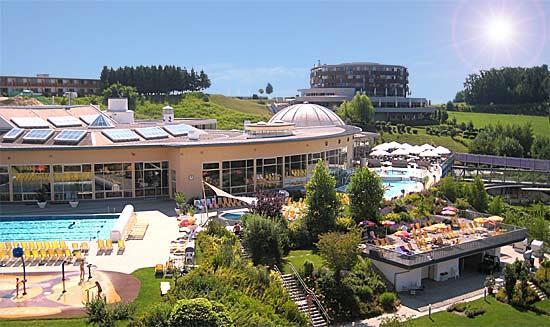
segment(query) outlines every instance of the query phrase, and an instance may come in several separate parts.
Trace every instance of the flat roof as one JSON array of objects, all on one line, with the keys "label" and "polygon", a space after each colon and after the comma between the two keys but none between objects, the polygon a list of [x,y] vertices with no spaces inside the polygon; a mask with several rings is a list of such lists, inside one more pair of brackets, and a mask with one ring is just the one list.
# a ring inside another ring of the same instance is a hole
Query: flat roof
[{"label": "flat roof", "polygon": [[83,80],[87,80],[100,81],[100,79],[91,78],[71,77],[65,77],[45,76],[31,76],[11,75],[0,75],[0,78],[33,78],[38,79],[42,78],[61,79]]}]

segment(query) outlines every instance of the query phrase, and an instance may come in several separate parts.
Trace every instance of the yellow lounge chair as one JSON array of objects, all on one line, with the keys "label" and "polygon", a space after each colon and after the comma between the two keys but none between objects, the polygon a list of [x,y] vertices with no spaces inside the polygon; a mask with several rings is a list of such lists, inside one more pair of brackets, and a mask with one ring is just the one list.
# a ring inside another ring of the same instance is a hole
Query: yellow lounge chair
[{"label": "yellow lounge chair", "polygon": [[40,255],[38,251],[39,250],[34,249],[32,250],[31,251],[32,255],[34,260],[36,261],[37,259],[41,259]]},{"label": "yellow lounge chair", "polygon": [[87,253],[89,250],[89,246],[88,242],[81,242],[80,250],[84,253]]},{"label": "yellow lounge chair", "polygon": [[49,259],[55,261],[57,260],[57,257],[55,253],[55,250],[51,248],[50,247],[47,251]]},{"label": "yellow lounge chair", "polygon": [[72,245],[72,249],[73,251],[80,250],[80,248],[77,242],[74,242],[70,245]]},{"label": "yellow lounge chair", "polygon": [[63,258],[65,257],[65,253],[64,252],[61,248],[57,248],[56,250],[56,254],[58,258]]},{"label": "yellow lounge chair", "polygon": [[32,259],[32,255],[30,250],[28,249],[24,249],[24,255],[25,259],[30,260]]},{"label": "yellow lounge chair", "polygon": [[113,251],[113,247],[112,242],[109,238],[105,243],[105,247],[107,251],[111,252]]},{"label": "yellow lounge chair", "polygon": [[49,258],[46,250],[44,249],[40,249],[39,252],[42,259],[43,260],[45,260]]},{"label": "yellow lounge chair", "polygon": [[1,249],[0,252],[0,262],[6,262],[10,260],[10,255],[9,255],[7,250]]},{"label": "yellow lounge chair", "polygon": [[156,264],[155,269],[155,276],[158,277],[163,277],[164,275],[164,266],[161,264]]},{"label": "yellow lounge chair", "polygon": [[67,249],[68,249],[68,247],[65,241],[60,241],[60,248],[64,250]]},{"label": "yellow lounge chair", "polygon": [[118,243],[118,253],[120,254],[124,252],[125,250],[125,244],[124,240],[119,240]]},{"label": "yellow lounge chair", "polygon": [[83,257],[81,251],[77,250],[78,251],[74,251],[74,257],[76,262],[84,260],[83,259]]},{"label": "yellow lounge chair", "polygon": [[64,252],[64,257],[69,260],[71,260],[72,256],[72,254],[70,250],[69,249],[65,249]]},{"label": "yellow lounge chair", "polygon": [[98,248],[98,252],[105,252],[106,250],[105,244],[103,240],[99,239],[97,240]]}]

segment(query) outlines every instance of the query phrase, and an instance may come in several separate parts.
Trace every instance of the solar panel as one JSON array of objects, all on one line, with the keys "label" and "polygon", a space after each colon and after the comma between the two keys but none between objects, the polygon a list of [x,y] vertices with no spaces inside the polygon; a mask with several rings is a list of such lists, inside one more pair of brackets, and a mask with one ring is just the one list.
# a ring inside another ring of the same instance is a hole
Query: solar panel
[{"label": "solar panel", "polygon": [[49,117],[47,121],[51,122],[54,126],[59,127],[81,126],[83,126],[79,119],[73,116],[55,116],[53,117]]},{"label": "solar panel", "polygon": [[36,117],[13,117],[15,118],[11,118],[11,121],[15,123],[18,127],[23,128],[47,128],[50,126],[49,125],[44,119]]},{"label": "solar panel", "polygon": [[24,141],[34,141],[44,143],[49,137],[50,139],[51,135],[55,132],[51,129],[33,129],[26,133],[23,138]]},{"label": "solar panel", "polygon": [[192,126],[184,124],[179,124],[177,125],[169,125],[163,126],[165,130],[169,133],[174,136],[181,136],[189,134],[189,132],[195,131],[197,129],[193,127]]},{"label": "solar panel", "polygon": [[5,140],[14,140],[18,138],[23,132],[25,130],[18,128],[13,128],[3,136],[4,141]]},{"label": "solar panel", "polygon": [[103,135],[104,135],[112,141],[114,142],[118,142],[131,141],[139,140],[139,136],[134,132],[132,130],[126,129],[112,129],[110,130],[102,130]]},{"label": "solar panel", "polygon": [[88,125],[90,125],[99,115],[97,114],[93,114],[95,115],[84,115],[79,117],[80,119]]},{"label": "solar panel", "polygon": [[146,128],[138,128],[135,130],[139,135],[148,140],[151,139],[167,138],[170,136],[164,130],[158,127],[150,127]]},{"label": "solar panel", "polygon": [[79,143],[86,134],[86,131],[84,130],[62,130],[54,139],[54,141],[58,142],[69,143]]}]

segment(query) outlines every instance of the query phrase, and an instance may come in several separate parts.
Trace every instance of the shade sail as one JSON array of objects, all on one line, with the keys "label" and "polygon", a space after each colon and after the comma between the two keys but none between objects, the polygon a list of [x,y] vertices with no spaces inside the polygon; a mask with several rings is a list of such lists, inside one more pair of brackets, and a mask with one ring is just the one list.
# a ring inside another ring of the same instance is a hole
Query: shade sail
[{"label": "shade sail", "polygon": [[231,198],[236,199],[240,201],[242,201],[248,204],[252,204],[256,202],[256,198],[255,197],[251,197],[235,196],[220,189],[206,182],[202,182],[209,187],[214,191],[217,196]]}]

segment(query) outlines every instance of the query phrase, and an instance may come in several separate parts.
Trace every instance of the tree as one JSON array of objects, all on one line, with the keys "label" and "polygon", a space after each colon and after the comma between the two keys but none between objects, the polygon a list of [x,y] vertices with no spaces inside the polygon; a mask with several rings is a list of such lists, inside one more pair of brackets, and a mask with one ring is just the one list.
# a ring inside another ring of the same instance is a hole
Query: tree
[{"label": "tree", "polygon": [[457,92],[453,101],[453,102],[457,103],[466,101],[465,100],[464,95],[465,97],[465,95],[463,90]]},{"label": "tree", "polygon": [[288,241],[288,232],[282,225],[277,223],[271,219],[253,214],[243,216],[243,242],[247,247],[250,252],[251,258],[255,265],[261,264],[270,265],[279,264],[283,257],[285,245],[285,237]]},{"label": "tree", "polygon": [[505,204],[503,198],[500,196],[496,196],[491,199],[491,200],[488,205],[488,212],[491,214],[495,215],[499,215],[503,213],[505,209]]},{"label": "tree", "polygon": [[463,195],[462,188],[462,184],[451,177],[447,176],[440,180],[438,185],[438,189],[442,196],[446,197],[450,201],[454,203],[457,199]]},{"label": "tree", "polygon": [[470,185],[468,195],[468,200],[469,204],[473,206],[477,210],[481,212],[486,212],[488,207],[488,195],[485,188],[483,181],[479,176],[476,176],[472,184]]},{"label": "tree", "polygon": [[454,105],[452,101],[448,101],[446,105],[446,109],[448,110],[452,110],[454,109]]},{"label": "tree", "polygon": [[380,205],[383,199],[384,191],[380,177],[376,174],[367,168],[362,168],[355,171],[351,178],[350,182],[347,187],[347,191],[350,199],[350,212],[353,219],[357,222],[367,219],[376,219]]},{"label": "tree", "polygon": [[268,82],[265,88],[266,95],[267,93],[268,95],[272,93],[273,91],[273,86],[269,83]]},{"label": "tree", "polygon": [[[509,264],[504,267],[504,286],[505,292],[509,303],[513,298],[513,297],[517,280],[517,276],[515,268],[515,263],[513,264]],[[517,263],[517,258],[516,261]]]},{"label": "tree", "polygon": [[261,88],[257,91],[261,94],[265,93],[264,92],[264,89]]},{"label": "tree", "polygon": [[316,244],[319,250],[321,256],[325,261],[327,266],[335,271],[335,276],[338,280],[340,276],[340,272],[344,270],[350,270],[358,261],[360,251],[358,246],[361,240],[361,236],[359,230],[355,230],[344,234],[336,232],[331,232],[320,235],[319,240]]},{"label": "tree", "polygon": [[136,106],[136,102],[138,95],[135,88],[130,86],[123,85],[119,83],[115,83],[104,89],[103,94],[103,102],[106,106],[109,98],[128,98],[128,110],[135,110]]},{"label": "tree", "polygon": [[365,127],[371,124],[374,116],[374,107],[370,99],[366,94],[362,93],[357,93],[351,101],[344,101],[337,110],[337,114],[345,121]]},{"label": "tree", "polygon": [[195,298],[193,299],[182,299],[176,302],[170,315],[169,326],[174,327],[229,327],[234,325],[224,305],[215,301],[211,301],[205,298]]},{"label": "tree", "polygon": [[281,216],[283,206],[285,202],[285,195],[277,191],[261,190],[255,193],[256,202],[249,206],[252,213],[263,216],[271,218],[276,218]]},{"label": "tree", "polygon": [[306,202],[308,209],[307,213],[304,218],[304,222],[311,244],[317,241],[320,234],[333,230],[336,224],[336,218],[340,208],[340,203],[336,191],[336,185],[334,177],[330,175],[328,170],[323,161],[321,160],[315,166],[312,177],[306,185]]},{"label": "tree", "polygon": [[538,136],[534,139],[534,141],[531,148],[531,155],[533,158],[540,159],[550,160],[550,137]]},{"label": "tree", "polygon": [[522,146],[518,140],[510,137],[502,136],[497,139],[495,146],[495,151],[496,155],[502,156],[515,157],[523,157],[524,150]]}]

